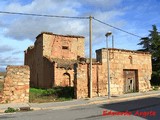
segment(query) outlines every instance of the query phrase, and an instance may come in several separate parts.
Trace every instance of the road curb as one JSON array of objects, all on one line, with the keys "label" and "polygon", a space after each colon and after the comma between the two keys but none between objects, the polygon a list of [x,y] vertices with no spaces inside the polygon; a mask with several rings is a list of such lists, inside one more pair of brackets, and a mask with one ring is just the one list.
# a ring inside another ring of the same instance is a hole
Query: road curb
[{"label": "road curb", "polygon": [[90,104],[77,104],[79,105],[75,105],[61,106],[52,107],[40,108],[32,107],[30,108],[36,111],[37,110],[48,110],[53,109],[51,110],[64,109],[71,108],[81,106],[86,106]]},{"label": "road curb", "polygon": [[31,107],[31,109],[36,110],[48,110],[53,109],[51,110],[64,109],[71,108],[75,107],[84,106],[95,104],[101,104],[107,102],[108,104],[113,103],[121,102],[126,101],[136,100],[137,99],[148,98],[160,95],[160,93],[155,93],[157,94],[154,94],[150,95],[152,94],[147,95],[139,96],[126,97],[126,98],[113,99],[107,100],[109,99],[103,100],[102,100],[90,102],[83,104],[71,105],[65,106],[61,106],[51,107],[41,108]]},{"label": "road curb", "polygon": [[139,99],[146,98],[150,98],[151,97],[160,95],[160,93],[155,93],[157,94],[149,94],[141,96],[134,96],[122,98],[114,99],[101,100],[97,101],[90,102],[90,104],[100,104],[106,102],[111,103],[115,103],[125,101],[129,101]]},{"label": "road curb", "polygon": [[[138,95],[139,96],[129,96],[122,98],[115,98],[107,99],[107,98],[103,100],[88,101],[87,103],[83,103],[74,105],[70,105],[58,106],[42,107],[32,107],[32,106],[28,104],[28,105],[30,108],[31,109],[35,111],[42,110],[51,110],[64,109],[76,107],[91,105],[96,104],[101,104],[105,103],[108,104],[121,102],[125,101],[129,101],[139,99],[148,98],[160,95],[160,93],[152,93],[150,94],[142,94],[142,96]],[[4,109],[0,109],[0,113],[4,113],[5,110]]]}]

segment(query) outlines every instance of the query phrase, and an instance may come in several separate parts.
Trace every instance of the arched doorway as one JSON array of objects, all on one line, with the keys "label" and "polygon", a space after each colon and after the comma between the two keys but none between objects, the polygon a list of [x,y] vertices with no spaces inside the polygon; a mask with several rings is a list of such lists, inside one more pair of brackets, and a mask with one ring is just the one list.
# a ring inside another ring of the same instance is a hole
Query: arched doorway
[{"label": "arched doorway", "polygon": [[64,84],[61,86],[71,86],[70,74],[66,72],[66,73],[63,74],[63,80],[62,84]]}]

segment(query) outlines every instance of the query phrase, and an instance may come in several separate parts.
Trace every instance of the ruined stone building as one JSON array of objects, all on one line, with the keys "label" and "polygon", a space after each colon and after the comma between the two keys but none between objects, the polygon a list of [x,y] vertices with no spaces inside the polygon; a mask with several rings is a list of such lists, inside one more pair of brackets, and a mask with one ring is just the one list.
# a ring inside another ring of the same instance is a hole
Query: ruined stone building
[{"label": "ruined stone building", "polygon": [[[29,65],[31,73],[30,74],[30,85],[33,87],[46,88],[50,88],[56,86],[74,86],[75,94],[75,98],[83,98],[88,97],[89,93],[89,64],[84,57],[84,37],[82,36],[58,35],[56,34],[44,32],[37,36],[35,41],[34,46],[30,46],[25,52],[25,65]],[[111,95],[124,94],[124,93],[135,92],[147,91],[151,88],[150,84],[150,80],[152,72],[151,61],[151,56],[149,53],[145,52],[127,50],[119,49],[109,49],[109,56],[110,68],[111,90]],[[93,96],[103,96],[107,95],[107,88],[108,84],[107,73],[108,73],[107,68],[107,51],[104,47],[103,49],[96,50],[96,60],[97,61],[93,62],[92,71],[93,75],[92,76]]]},{"label": "ruined stone building", "polygon": [[25,52],[25,65],[29,65],[31,71],[30,84],[32,87],[47,88],[51,88],[55,86],[73,86],[74,76],[73,64],[77,62],[77,58],[84,57],[84,37],[82,36],[61,35],[59,35],[51,33],[43,32],[36,37],[36,42],[35,40],[34,46],[30,46]]},{"label": "ruined stone building", "polygon": [[[109,49],[110,75],[110,89],[111,95],[116,95],[133,92],[138,92],[147,91],[151,89],[150,81],[152,72],[151,61],[151,56],[149,53],[145,52],[127,50],[119,49]],[[108,79],[107,72],[108,74],[107,67],[107,51],[105,48],[103,49],[96,50],[96,56],[97,62],[93,63],[92,70],[92,87],[93,85],[92,91],[93,97],[96,96],[104,96],[108,94],[107,90],[108,84]],[[76,68],[77,76],[75,80],[75,94],[76,98],[83,98],[88,96],[88,89],[89,79],[88,75],[89,71],[89,64],[85,63],[86,64],[78,63]]]}]

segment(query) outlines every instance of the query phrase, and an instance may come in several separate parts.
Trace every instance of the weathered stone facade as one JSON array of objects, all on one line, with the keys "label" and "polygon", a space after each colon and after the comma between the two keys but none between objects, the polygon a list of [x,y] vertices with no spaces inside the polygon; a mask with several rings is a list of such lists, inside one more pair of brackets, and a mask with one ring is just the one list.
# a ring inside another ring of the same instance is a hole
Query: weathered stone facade
[{"label": "weathered stone facade", "polygon": [[[126,93],[131,92],[138,92],[147,91],[151,89],[150,82],[152,72],[151,61],[151,56],[150,54],[145,52],[135,51],[116,49],[109,49],[110,59],[109,58],[110,66],[110,80],[111,82],[110,87],[111,95],[117,95]],[[107,67],[107,50],[105,49],[100,49],[96,51],[97,55],[97,63],[93,63],[92,72],[92,84],[93,88],[92,91],[93,97],[96,96],[104,96],[108,94],[108,79],[107,72],[108,74]],[[84,98],[89,96],[89,87],[88,89],[89,81],[89,64],[85,63],[86,64],[77,64],[77,76],[75,80],[75,94],[76,98]],[[129,74],[132,73],[134,74]]]},{"label": "weathered stone facade", "polygon": [[[87,63],[84,64],[80,63],[75,66],[77,66],[76,71],[77,75],[76,73],[74,92],[75,90],[75,96],[77,99],[80,98],[85,98],[89,96],[89,64]],[[107,87],[106,78],[107,77],[104,69],[102,65],[103,64],[95,63],[92,66],[92,90],[93,94],[92,92],[93,97],[98,96],[103,96],[107,95],[106,88]]]},{"label": "weathered stone facade", "polygon": [[[37,36],[34,46],[29,47],[25,52],[25,65],[29,65],[31,72],[30,81],[31,87],[47,88],[51,88],[57,86],[74,86],[75,94],[75,98],[84,98],[89,96],[89,64],[84,56],[84,37],[80,36],[74,36],[56,35],[56,34],[44,32]],[[110,83],[111,91],[111,95],[117,95],[126,93],[135,92],[147,91],[151,88],[149,79],[150,80],[152,72],[151,61],[151,54],[144,52],[127,50],[119,49],[109,49],[110,76],[111,84]],[[92,84],[93,88],[92,93],[93,97],[96,96],[103,96],[107,95],[108,89],[108,82],[107,53],[107,49],[100,49],[96,51],[96,61],[93,62],[92,71],[92,76],[93,80]]]},{"label": "weathered stone facade", "polygon": [[[25,52],[25,65],[30,65],[31,75],[30,81],[31,87],[47,88],[51,88],[55,86],[73,86],[73,79],[74,81],[73,75],[74,77],[73,71],[73,67],[69,67],[74,65],[73,64],[77,62],[77,58],[82,57],[84,57],[84,37],[82,36],[59,35],[52,33],[44,32],[42,33],[36,37],[36,42],[35,40],[34,46],[30,46]],[[66,78],[68,82],[66,82]]]},{"label": "weathered stone facade", "polygon": [[28,103],[29,101],[29,87],[30,75],[30,71],[28,66],[8,66],[7,69],[6,78],[5,76],[4,83],[4,87],[2,93],[2,98],[1,103]]}]

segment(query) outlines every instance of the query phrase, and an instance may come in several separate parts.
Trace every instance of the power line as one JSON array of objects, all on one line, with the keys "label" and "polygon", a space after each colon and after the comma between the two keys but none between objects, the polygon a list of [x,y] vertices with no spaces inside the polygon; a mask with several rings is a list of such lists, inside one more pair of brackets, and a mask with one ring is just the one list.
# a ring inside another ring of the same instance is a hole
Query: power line
[{"label": "power line", "polygon": [[68,16],[63,16],[49,15],[41,14],[27,13],[14,12],[0,11],[1,14],[6,14],[19,15],[33,16],[42,17],[49,17],[62,18],[66,18],[79,19],[89,19],[89,17],[82,17]]},{"label": "power line", "polygon": [[142,37],[133,33],[126,31],[122,29],[109,24],[97,19],[93,17],[94,20],[98,22],[113,28],[126,33],[131,35],[134,36],[141,38],[142,38]]},{"label": "power line", "polygon": [[[63,18],[78,19],[89,19],[89,17],[82,17],[68,16],[63,16],[51,15],[41,14],[27,13],[15,12],[1,11],[0,10],[0,14],[5,14],[20,15],[30,16],[45,17],[49,17],[54,18],[52,17],[57,18]],[[93,17],[92,17],[94,20],[98,22],[113,28],[118,30],[122,32],[124,32],[133,36],[135,36],[141,38],[142,38],[142,37],[133,33],[126,31],[122,29],[109,24],[102,21]]]}]

